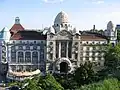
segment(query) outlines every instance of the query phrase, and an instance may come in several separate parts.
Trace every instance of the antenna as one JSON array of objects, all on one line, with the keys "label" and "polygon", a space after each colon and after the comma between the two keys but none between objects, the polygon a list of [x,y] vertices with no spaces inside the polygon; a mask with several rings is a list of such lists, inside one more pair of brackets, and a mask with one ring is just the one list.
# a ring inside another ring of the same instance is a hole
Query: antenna
[{"label": "antenna", "polygon": [[42,31],[44,28],[42,23],[42,25]]}]

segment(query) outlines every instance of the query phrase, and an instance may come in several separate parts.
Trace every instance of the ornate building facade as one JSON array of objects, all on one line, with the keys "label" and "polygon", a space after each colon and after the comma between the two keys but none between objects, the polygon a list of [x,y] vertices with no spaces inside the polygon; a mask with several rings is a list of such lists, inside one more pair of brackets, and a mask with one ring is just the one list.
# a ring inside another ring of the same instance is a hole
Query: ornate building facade
[{"label": "ornate building facade", "polygon": [[96,64],[94,65],[97,67],[103,66],[104,60],[104,52],[105,48],[109,42],[115,45],[117,40],[117,31],[114,27],[111,21],[109,23],[108,21],[107,29],[102,33],[104,34],[99,34],[95,32],[87,31],[80,31],[73,27],[71,23],[69,22],[68,15],[64,12],[62,11],[57,15],[52,26],[43,30],[28,30],[23,27],[20,23],[20,19],[16,16],[15,23],[13,26],[10,30],[6,30],[5,28],[0,32],[1,34],[7,32],[6,36],[7,34],[7,38],[5,37],[0,36],[2,37],[1,42],[3,42],[0,46],[1,48],[0,53],[1,61],[5,61],[8,62],[9,68],[11,70],[15,72],[18,72],[33,71],[40,68],[41,72],[45,73],[46,70],[51,72],[52,73],[70,73],[75,70],[74,69],[80,65],[80,63],[84,63],[87,60],[89,60]]},{"label": "ornate building facade", "polygon": [[94,32],[86,31],[80,31],[75,29],[77,28],[73,28],[69,21],[68,16],[65,12],[60,12],[56,17],[54,23],[54,25],[52,26],[47,34],[47,66],[46,64],[47,69],[53,73],[71,72],[77,67],[81,64],[79,63],[84,63],[84,61],[89,60],[96,64],[94,65],[97,67],[103,66],[104,60],[104,51],[106,46],[107,46],[109,39],[110,41],[110,43],[116,44],[117,36],[117,31],[113,29],[113,25],[111,21],[108,23],[106,32],[102,35]]}]

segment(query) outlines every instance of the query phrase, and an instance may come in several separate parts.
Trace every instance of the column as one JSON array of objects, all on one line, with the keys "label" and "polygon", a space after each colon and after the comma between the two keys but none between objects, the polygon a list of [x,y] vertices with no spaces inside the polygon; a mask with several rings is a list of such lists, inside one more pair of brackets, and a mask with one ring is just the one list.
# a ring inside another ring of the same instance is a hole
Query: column
[{"label": "column", "polygon": [[18,63],[18,52],[16,52],[16,63]]},{"label": "column", "polygon": [[69,43],[67,41],[66,53],[66,57],[68,58],[68,45]]},{"label": "column", "polygon": [[31,55],[31,65],[32,63],[32,58],[33,54],[32,56],[33,52],[34,51],[30,51]]},{"label": "column", "polygon": [[56,42],[54,40],[53,45],[53,61],[56,57]]},{"label": "column", "polygon": [[23,61],[24,59],[23,63],[27,63],[25,61],[25,52],[26,54],[25,50],[23,53],[24,55],[23,59],[24,57]]},{"label": "column", "polygon": [[59,42],[59,59],[61,56],[61,42]]}]

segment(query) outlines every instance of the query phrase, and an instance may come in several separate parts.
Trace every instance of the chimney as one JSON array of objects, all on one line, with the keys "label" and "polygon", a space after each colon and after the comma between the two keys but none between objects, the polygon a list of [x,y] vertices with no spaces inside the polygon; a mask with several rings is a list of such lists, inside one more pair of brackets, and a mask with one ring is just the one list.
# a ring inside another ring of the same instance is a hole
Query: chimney
[{"label": "chimney", "polygon": [[93,25],[93,32],[95,32],[95,25]]}]

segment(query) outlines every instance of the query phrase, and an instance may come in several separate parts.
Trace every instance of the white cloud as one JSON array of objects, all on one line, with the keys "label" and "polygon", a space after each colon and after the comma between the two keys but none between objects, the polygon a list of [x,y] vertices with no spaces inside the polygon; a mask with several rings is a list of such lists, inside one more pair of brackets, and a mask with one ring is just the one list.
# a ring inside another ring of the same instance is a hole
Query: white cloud
[{"label": "white cloud", "polygon": [[103,4],[104,2],[104,0],[93,0],[92,3],[95,4]]},{"label": "white cloud", "polygon": [[63,0],[42,0],[46,3],[59,3],[65,1]]}]

